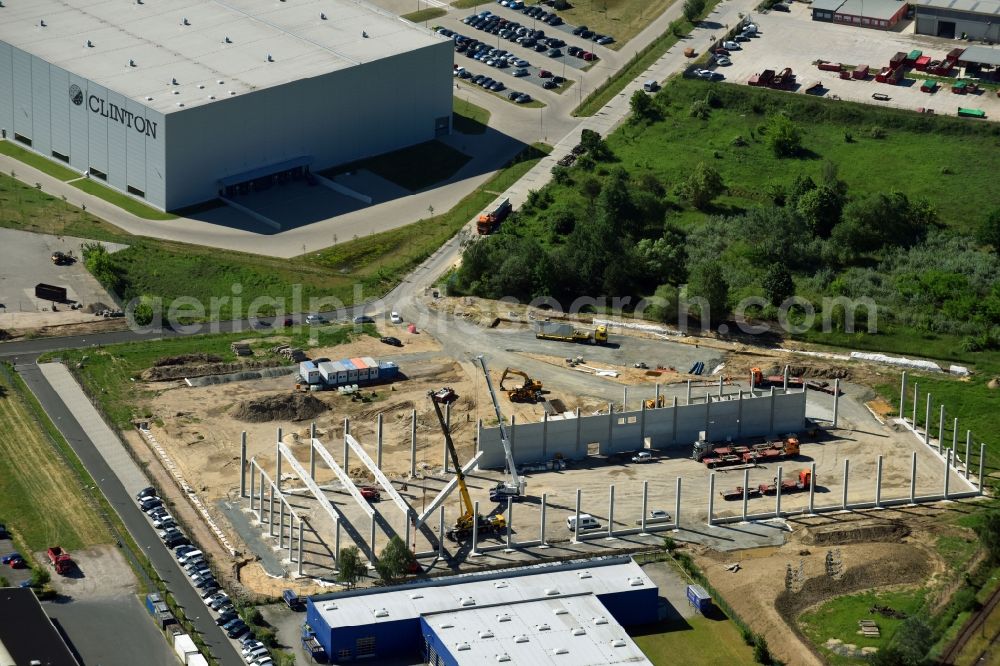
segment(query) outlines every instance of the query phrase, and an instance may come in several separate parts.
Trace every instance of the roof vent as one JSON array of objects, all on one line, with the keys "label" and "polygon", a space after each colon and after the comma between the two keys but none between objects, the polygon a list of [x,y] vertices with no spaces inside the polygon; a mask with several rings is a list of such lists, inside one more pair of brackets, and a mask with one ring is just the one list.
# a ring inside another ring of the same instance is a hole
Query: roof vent
[{"label": "roof vent", "polygon": [[367,38],[369,37],[366,31],[363,30],[362,32],[362,36],[363,38]]},{"label": "roof vent", "polygon": [[629,585],[633,587],[642,586],[644,585],[644,581],[639,577],[633,577],[629,579]]},{"label": "roof vent", "polygon": [[178,102],[177,105],[179,107],[183,107],[185,106],[184,103],[180,102]]},{"label": "roof vent", "polygon": [[450,623],[447,623],[440,625],[439,629],[449,629],[454,627],[454,625]]},{"label": "roof vent", "polygon": [[205,88],[204,84],[199,84],[198,87],[199,89],[203,89]]},{"label": "roof vent", "polygon": [[137,66],[135,61],[134,59],[130,59],[128,63],[130,67],[135,67]]},{"label": "roof vent", "polygon": [[492,631],[488,630],[484,630],[479,634],[479,638],[481,639],[485,639],[494,638],[494,634]]},{"label": "roof vent", "polygon": [[233,42],[229,36],[225,36],[224,41],[225,43],[230,44]]},{"label": "roof vent", "polygon": [[508,622],[512,619],[511,618],[509,614],[504,613],[497,616],[497,621],[500,622]]},{"label": "roof vent", "polygon": [[559,647],[554,649],[553,648],[552,654],[555,655],[561,655],[568,654],[569,650],[563,647]]},{"label": "roof vent", "polygon": [[461,606],[466,607],[472,606],[476,605],[475,599],[471,597],[466,597],[461,599]]},{"label": "roof vent", "polygon": [[510,585],[505,581],[498,581],[494,584],[496,589],[501,589],[506,588]]},{"label": "roof vent", "polygon": [[235,96],[237,92],[230,90],[229,93],[230,96]]},{"label": "roof vent", "polygon": [[172,77],[171,84],[175,86],[178,85],[179,85],[177,79]]},{"label": "roof vent", "polygon": [[525,643],[529,642],[529,638],[525,635],[522,634],[515,637],[515,643]]},{"label": "roof vent", "polygon": [[510,662],[510,658],[508,654],[504,653],[496,655],[496,661],[499,662]]},{"label": "roof vent", "polygon": [[173,89],[172,94],[177,95],[181,94],[179,90],[174,90]]},{"label": "roof vent", "polygon": [[154,98],[152,96],[148,96],[144,99],[146,99],[146,101],[153,101]]},{"label": "roof vent", "polygon": [[136,3],[140,5],[144,4],[144,0],[136,0]]},{"label": "roof vent", "polygon": [[558,589],[554,588],[546,588],[544,591],[544,595],[547,596],[556,596],[560,594]]},{"label": "roof vent", "polygon": [[581,571],[577,576],[581,579],[587,579],[592,578],[592,574],[588,571]]},{"label": "roof vent", "polygon": [[324,605],[323,604],[322,610],[327,611],[337,610],[338,608],[336,604],[336,603],[331,602]]},{"label": "roof vent", "polygon": [[384,608],[379,609],[375,610],[374,614],[376,618],[382,618],[390,616],[388,610]]},{"label": "roof vent", "polygon": [[93,48],[94,46],[93,42],[91,40],[87,40],[86,45],[87,48]]},{"label": "roof vent", "polygon": [[47,24],[46,23],[44,20],[40,20],[39,23],[39,27],[46,27]]},{"label": "roof vent", "polygon": [[267,61],[270,62],[274,62],[274,60],[271,54],[267,54]]},{"label": "roof vent", "polygon": [[321,13],[320,16],[321,20],[327,20],[327,17],[325,13]]},{"label": "roof vent", "polygon": [[600,617],[593,618],[593,621],[594,625],[608,625],[608,621],[604,616]]},{"label": "roof vent", "polygon": [[582,627],[578,627],[572,631],[572,635],[577,636],[581,636],[586,634],[586,630]]},{"label": "roof vent", "polygon": [[187,26],[191,25],[190,24],[189,20],[186,17],[182,19],[182,25]]},{"label": "roof vent", "polygon": [[540,632],[547,631],[551,629],[550,625],[546,624],[543,623],[536,626],[536,630]]},{"label": "roof vent", "polygon": [[567,610],[563,608],[559,608],[554,610],[554,614],[558,616],[560,615],[564,615],[568,614],[568,610]]},{"label": "roof vent", "polygon": [[208,98],[210,100],[214,100],[217,98],[213,95],[209,95]]},{"label": "roof vent", "polygon": [[420,593],[411,593],[410,598],[414,600],[423,598],[423,595]]},{"label": "roof vent", "polygon": [[217,82],[219,85],[223,85],[224,83],[224,81],[222,80],[217,80]]},{"label": "roof vent", "polygon": [[467,643],[459,643],[456,647],[457,652],[458,651],[467,651],[471,649],[470,645]]},{"label": "roof vent", "polygon": [[626,646],[626,642],[622,639],[616,639],[612,641],[612,646],[615,647],[624,647]]}]

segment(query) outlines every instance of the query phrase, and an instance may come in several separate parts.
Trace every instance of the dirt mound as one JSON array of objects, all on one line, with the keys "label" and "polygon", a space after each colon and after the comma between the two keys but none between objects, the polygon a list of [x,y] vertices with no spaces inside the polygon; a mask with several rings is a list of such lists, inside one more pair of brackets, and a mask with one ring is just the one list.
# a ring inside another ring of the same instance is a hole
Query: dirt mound
[{"label": "dirt mound", "polygon": [[[802,365],[790,365],[789,368],[790,377],[795,377],[831,379],[850,379],[851,375],[850,369],[836,366],[830,367],[818,367]],[[782,375],[784,371],[784,366],[773,365],[766,370],[765,374],[770,375]]]},{"label": "dirt mound", "polygon": [[213,354],[197,353],[195,354],[187,354],[160,358],[153,363],[153,367],[175,366],[196,363],[200,364],[205,363],[215,363],[222,362],[223,358]]},{"label": "dirt mound", "polygon": [[296,392],[243,401],[232,410],[232,416],[241,421],[258,423],[277,420],[294,421],[301,421],[314,418],[329,409],[325,403],[313,396],[308,394]]},{"label": "dirt mound", "polygon": [[414,407],[414,403],[409,400],[378,407],[374,409],[367,410],[360,412],[360,420],[369,421],[374,420],[379,413],[387,415],[393,412],[402,411],[411,411]]},{"label": "dirt mound", "polygon": [[994,377],[987,383],[987,387],[994,390],[1000,388],[1000,377]]},{"label": "dirt mound", "polygon": [[825,546],[841,545],[853,543],[865,543],[878,541],[891,542],[898,542],[911,533],[909,527],[900,522],[893,521],[855,523],[848,525],[833,525],[807,529],[801,539],[802,543],[810,545]]},{"label": "dirt mound", "polygon": [[280,359],[270,359],[272,360],[240,362],[210,363],[195,365],[170,365],[156,366],[143,371],[140,378],[146,381],[164,381],[246,371],[285,365]]},{"label": "dirt mound", "polygon": [[9,332],[3,329],[0,329],[0,340],[6,340],[10,338],[11,336]]}]

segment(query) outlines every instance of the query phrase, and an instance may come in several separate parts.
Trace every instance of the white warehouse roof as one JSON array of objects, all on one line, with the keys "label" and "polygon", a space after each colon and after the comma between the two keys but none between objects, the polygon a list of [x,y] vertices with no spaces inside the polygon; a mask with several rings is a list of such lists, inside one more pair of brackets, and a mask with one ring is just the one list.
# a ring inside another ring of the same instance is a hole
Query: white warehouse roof
[{"label": "white warehouse roof", "polygon": [[349,593],[317,597],[310,599],[329,627],[356,626],[418,618],[422,615],[496,605],[548,599],[555,599],[589,593],[600,595],[642,589],[656,589],[656,585],[633,560],[626,557],[612,557],[604,559],[552,564],[543,564],[503,571],[466,574],[428,580],[384,590],[360,590]]},{"label": "white warehouse roof", "polygon": [[191,106],[326,73],[443,42],[442,37],[359,0],[43,0],[4,0],[0,13],[0,40],[161,112],[178,111],[178,103]]},{"label": "white warehouse roof", "polygon": [[519,666],[550,666],[571,664],[575,666],[610,666],[624,664],[651,666],[651,662],[592,593],[572,597],[523,602],[504,607],[476,608],[430,615],[423,618],[460,664],[476,665],[499,662],[498,657],[506,655],[510,663]]}]

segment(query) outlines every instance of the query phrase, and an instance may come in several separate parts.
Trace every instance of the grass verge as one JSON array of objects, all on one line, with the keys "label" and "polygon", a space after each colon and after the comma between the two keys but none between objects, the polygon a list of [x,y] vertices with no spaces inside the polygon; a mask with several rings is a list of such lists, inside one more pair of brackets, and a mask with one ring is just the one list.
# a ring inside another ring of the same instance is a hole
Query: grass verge
[{"label": "grass verge", "polygon": [[14,158],[30,166],[64,182],[81,177],[80,173],[59,164],[37,153],[21,147],[8,140],[0,140],[0,153]]},{"label": "grass verge", "polygon": [[[572,116],[592,116],[624,89],[626,85],[642,73],[679,41],[681,35],[688,35],[694,27],[693,23],[682,18],[671,23],[666,31],[637,53],[625,65],[588,95],[580,105],[572,112]],[[709,0],[702,17],[709,15],[720,0]]]},{"label": "grass verge", "polygon": [[576,0],[570,2],[570,8],[559,13],[566,23],[577,26],[584,25],[597,33],[611,35],[616,41],[605,48],[617,50],[627,43],[672,5],[677,0],[600,0],[596,1]]},{"label": "grass verge", "polygon": [[178,219],[176,215],[158,210],[142,203],[125,194],[118,192],[91,179],[87,178],[74,181],[71,184],[81,190],[104,200],[140,218],[151,220],[171,220]]},{"label": "grass verge", "polygon": [[414,23],[420,23],[438,18],[447,14],[447,10],[439,7],[431,7],[406,14],[400,16],[402,18]]},{"label": "grass verge", "polygon": [[68,203],[64,200],[27,185],[7,175],[0,174],[0,227],[57,235],[65,235],[88,239],[129,242],[135,238],[122,230]]},{"label": "grass verge", "polygon": [[343,165],[325,171],[321,174],[329,178],[343,173],[365,169],[412,192],[423,190],[450,178],[472,158],[437,140],[433,140],[404,148],[399,150]]},{"label": "grass verge", "polygon": [[453,129],[463,134],[476,135],[485,133],[491,114],[488,110],[471,103],[468,99],[454,97],[453,106]]},{"label": "grass verge", "polygon": [[724,664],[735,666],[755,664],[751,648],[744,644],[737,627],[726,619],[707,618],[696,615],[675,624],[662,623],[630,629],[631,637],[654,666],[672,666],[679,663],[688,666],[713,666]]}]

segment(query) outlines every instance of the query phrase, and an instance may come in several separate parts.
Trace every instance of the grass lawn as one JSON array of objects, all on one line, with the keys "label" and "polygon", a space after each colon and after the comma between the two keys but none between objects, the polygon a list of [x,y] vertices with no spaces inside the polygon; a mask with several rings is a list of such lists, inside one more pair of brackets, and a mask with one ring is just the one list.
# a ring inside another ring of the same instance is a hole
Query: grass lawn
[{"label": "grass lawn", "polygon": [[654,666],[673,666],[679,664],[687,666],[714,666],[721,664],[735,666],[755,664],[752,649],[743,642],[738,628],[732,621],[711,619],[698,615],[686,620],[686,624],[675,626],[665,623],[632,629],[630,635]]},{"label": "grass lawn", "polygon": [[488,110],[474,104],[466,98],[453,97],[453,129],[464,134],[482,134],[486,131],[491,114]]},{"label": "grass lawn", "polygon": [[134,239],[126,232],[56,197],[24,184],[8,175],[0,174],[0,226],[34,232],[101,240],[129,242]]},{"label": "grass lawn", "polygon": [[5,522],[21,544],[36,552],[57,544],[71,551],[87,546],[111,542],[111,535],[91,501],[87,498],[80,479],[57,452],[48,431],[31,407],[32,398],[19,383],[10,382],[5,371],[0,373],[0,429],[5,434],[0,439],[0,476],[3,480],[3,490],[0,494],[0,521]]},{"label": "grass lawn", "polygon": [[435,185],[450,178],[472,158],[437,140],[433,140],[402,149],[333,168],[321,173],[328,177],[361,169],[366,169],[412,192],[416,192]]},{"label": "grass lawn", "polygon": [[575,26],[584,25],[598,33],[613,36],[616,41],[606,47],[617,51],[646,27],[669,7],[676,0],[570,0],[571,9],[557,12],[566,22]]},{"label": "grass lawn", "polygon": [[[836,638],[859,647],[885,647],[904,620],[887,618],[880,615],[869,613],[870,606],[877,604],[910,614],[919,612],[923,602],[924,590],[904,590],[887,592],[868,592],[836,598],[811,611],[802,614],[799,620],[800,628],[833,666],[841,664],[858,664],[857,660],[844,657],[828,650],[823,646],[829,638]],[[880,628],[881,638],[867,638],[858,633],[858,619],[873,619]]]},{"label": "grass lawn", "polygon": [[80,173],[44,157],[36,152],[23,148],[8,140],[0,140],[0,154],[8,155],[57,179],[67,181],[81,177]]},{"label": "grass lawn", "polygon": [[474,8],[483,5],[488,5],[493,4],[488,0],[456,0],[450,4],[454,7],[462,9]]},{"label": "grass lawn", "polygon": [[119,192],[101,184],[93,179],[88,178],[74,181],[72,185],[88,193],[98,197],[138,217],[151,220],[171,220],[178,219],[176,215],[158,210],[144,204],[128,195]]},{"label": "grass lawn", "polygon": [[420,23],[438,18],[447,14],[447,10],[437,7],[428,7],[430,8],[423,9],[407,14],[401,15],[401,18],[405,19],[414,23]]}]

